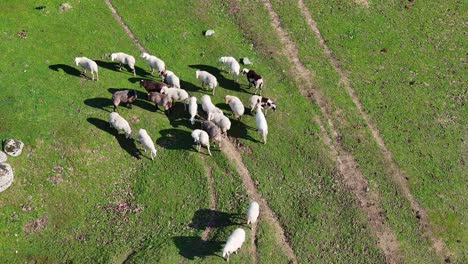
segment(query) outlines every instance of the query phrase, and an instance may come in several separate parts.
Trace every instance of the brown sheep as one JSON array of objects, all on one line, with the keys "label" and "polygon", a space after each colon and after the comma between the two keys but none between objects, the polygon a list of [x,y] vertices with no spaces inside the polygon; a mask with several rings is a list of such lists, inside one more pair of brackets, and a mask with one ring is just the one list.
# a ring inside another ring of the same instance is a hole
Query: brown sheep
[{"label": "brown sheep", "polygon": [[132,108],[132,104],[137,98],[137,94],[135,90],[121,90],[123,91],[118,91],[113,94],[112,97],[114,107],[114,111],[115,113],[118,106],[121,102],[127,103],[127,107]]},{"label": "brown sheep", "polygon": [[165,87],[167,87],[167,85],[161,82],[154,81],[150,80],[146,80],[142,79],[140,82],[140,87],[143,87],[148,93],[152,92],[156,92],[160,93],[162,88]]},{"label": "brown sheep", "polygon": [[160,108],[157,106],[161,106],[164,107],[164,110],[170,112],[170,111],[172,107],[172,99],[168,96],[164,94],[162,94],[158,92],[151,92],[147,94],[148,98],[148,100],[154,103],[156,107],[156,110]]}]

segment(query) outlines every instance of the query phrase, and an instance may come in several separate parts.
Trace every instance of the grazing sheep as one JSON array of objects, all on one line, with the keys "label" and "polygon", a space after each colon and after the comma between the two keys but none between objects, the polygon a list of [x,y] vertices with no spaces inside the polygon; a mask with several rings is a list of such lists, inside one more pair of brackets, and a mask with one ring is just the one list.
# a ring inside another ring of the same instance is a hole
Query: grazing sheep
[{"label": "grazing sheep", "polygon": [[180,80],[172,71],[166,70],[161,70],[163,71],[159,71],[159,75],[162,79],[163,82],[170,86],[177,88],[181,88],[180,85]]},{"label": "grazing sheep", "polygon": [[161,89],[161,93],[163,94],[167,94],[174,102],[176,101],[180,101],[184,103],[184,109],[185,111],[188,103],[189,97],[189,96],[187,92],[183,89],[177,88],[170,88],[164,87]]},{"label": "grazing sheep", "polygon": [[259,215],[259,205],[257,202],[253,201],[252,201],[249,207],[247,215],[247,225],[250,224],[255,224]]},{"label": "grazing sheep", "polygon": [[148,92],[161,92],[161,89],[164,87],[169,87],[164,83],[150,80],[146,80],[142,79],[141,81],[140,79],[140,87],[142,87]]},{"label": "grazing sheep", "polygon": [[257,94],[257,90],[260,89],[260,96],[262,91],[263,85],[263,81],[262,76],[258,75],[255,71],[244,68],[242,71],[242,74],[246,75],[249,85],[249,89],[252,85],[256,88],[255,93],[256,94]]},{"label": "grazing sheep", "polygon": [[225,136],[227,135],[227,131],[229,130],[231,126],[231,122],[228,117],[225,116],[221,113],[214,113],[211,115],[211,119],[208,119],[217,125],[221,130],[221,131]]},{"label": "grazing sheep", "polygon": [[221,131],[219,127],[211,121],[203,121],[201,125],[201,129],[207,132],[210,138],[219,142],[221,141]]},{"label": "grazing sheep", "polygon": [[229,104],[230,107],[235,117],[236,118],[240,120],[244,113],[245,109],[244,105],[242,103],[238,97],[229,95],[227,95],[224,97],[225,103]]},{"label": "grazing sheep", "polygon": [[153,74],[155,69],[159,72],[165,70],[165,62],[155,56],[149,54],[144,52],[144,53],[141,54],[141,58],[145,59],[150,67],[150,72],[152,76]]},{"label": "grazing sheep", "polygon": [[154,161],[154,157],[156,156],[156,149],[154,143],[149,135],[145,129],[139,129],[138,134],[137,133],[139,142],[143,145],[145,153],[147,149],[150,151],[150,156],[153,161]]},{"label": "grazing sheep", "polygon": [[209,88],[212,89],[212,95],[214,95],[215,91],[215,89],[218,84],[217,80],[215,76],[205,71],[196,70],[196,78],[200,80],[202,84],[202,88],[204,88],[205,85],[208,85]]},{"label": "grazing sheep", "polygon": [[87,69],[88,70],[90,71],[92,76],[92,80],[94,81],[94,73],[96,73],[96,81],[98,81],[98,67],[97,63],[85,57],[75,57],[75,62],[76,66],[81,66],[84,70],[83,74],[86,74]]},{"label": "grazing sheep", "polygon": [[158,107],[158,106],[162,106],[164,109],[164,111],[168,111],[170,112],[171,107],[172,109],[172,100],[168,95],[162,94],[158,92],[151,92],[147,94],[147,99],[155,104],[156,108],[157,111]]},{"label": "grazing sheep", "polygon": [[189,100],[189,105],[190,121],[193,126],[195,122],[195,117],[197,114],[198,106],[197,102],[197,98],[195,96],[191,96]]},{"label": "grazing sheep", "polygon": [[201,99],[201,103],[203,111],[205,111],[207,114],[207,120],[210,120],[213,113],[223,113],[222,110],[217,107],[213,104],[209,95],[203,95]]},{"label": "grazing sheep", "polygon": [[127,107],[132,108],[132,104],[137,98],[137,94],[135,90],[125,90],[121,91],[116,91],[112,96],[113,103],[114,107],[114,110],[112,111],[116,112],[117,108],[121,101],[122,102],[127,103]]},{"label": "grazing sheep", "polygon": [[265,108],[265,117],[267,113],[267,110],[271,108],[272,109],[275,111],[277,106],[276,105],[271,99],[257,95],[253,95],[249,100],[250,105],[251,109],[251,115],[255,109],[256,110],[257,103],[258,105],[259,103],[264,110]]},{"label": "grazing sheep", "polygon": [[116,112],[111,112],[108,119],[111,127],[113,127],[119,131],[124,131],[126,135],[126,138],[131,138],[131,129],[129,123],[122,117]]},{"label": "grazing sheep", "polygon": [[230,254],[235,253],[240,249],[245,240],[245,235],[246,237],[245,231],[241,228],[237,228],[228,238],[226,243],[223,249],[223,253],[222,256],[229,261],[229,258]]},{"label": "grazing sheep", "polygon": [[128,65],[131,70],[133,71],[133,75],[136,76],[135,67],[135,59],[133,56],[126,54],[122,52],[119,52],[110,54],[111,61],[117,60],[119,63],[119,69],[123,68],[122,67],[122,64],[124,64]]},{"label": "grazing sheep", "polygon": [[257,105],[256,120],[256,124],[258,131],[258,132],[262,137],[264,145],[267,141],[268,127],[266,119],[263,113],[262,114],[261,105],[259,104]]},{"label": "grazing sheep", "polygon": [[219,60],[219,62],[224,64],[225,65],[229,68],[229,73],[233,75],[235,77],[235,81],[237,82],[240,71],[240,65],[234,57],[220,57]]},{"label": "grazing sheep", "polygon": [[198,152],[200,152],[201,148],[201,146],[205,146],[208,150],[209,155],[211,156],[210,147],[209,136],[207,132],[203,130],[197,129],[191,133],[192,138],[194,139],[194,143],[196,143]]}]

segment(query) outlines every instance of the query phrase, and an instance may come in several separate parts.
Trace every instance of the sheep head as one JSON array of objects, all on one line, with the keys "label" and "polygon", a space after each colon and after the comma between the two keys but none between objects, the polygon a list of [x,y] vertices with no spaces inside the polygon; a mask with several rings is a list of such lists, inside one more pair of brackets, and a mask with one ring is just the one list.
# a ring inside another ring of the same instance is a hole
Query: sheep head
[{"label": "sheep head", "polygon": [[249,69],[244,68],[243,70],[242,68],[242,74],[245,75],[249,72]]}]

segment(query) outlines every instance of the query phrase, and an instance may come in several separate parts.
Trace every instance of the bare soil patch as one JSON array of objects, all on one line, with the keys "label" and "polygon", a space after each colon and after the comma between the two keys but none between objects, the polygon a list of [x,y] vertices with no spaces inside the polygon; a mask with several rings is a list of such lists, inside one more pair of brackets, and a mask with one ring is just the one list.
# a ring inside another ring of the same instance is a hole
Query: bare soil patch
[{"label": "bare soil patch", "polygon": [[24,226],[24,231],[29,234],[34,233],[36,233],[42,231],[45,227],[48,221],[48,217],[47,215],[43,215],[43,216],[36,219],[31,220],[27,222],[26,223]]}]

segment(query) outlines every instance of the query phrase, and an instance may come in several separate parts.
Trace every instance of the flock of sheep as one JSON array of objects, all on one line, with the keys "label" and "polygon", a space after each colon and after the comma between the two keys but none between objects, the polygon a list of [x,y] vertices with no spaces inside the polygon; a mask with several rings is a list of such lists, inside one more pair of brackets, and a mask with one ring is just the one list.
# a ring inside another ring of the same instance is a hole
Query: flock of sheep
[{"label": "flock of sheep", "polygon": [[[171,109],[176,101],[183,102],[184,110],[188,110],[191,124],[195,125],[195,118],[198,114],[197,98],[188,94],[180,85],[180,79],[171,71],[167,70],[164,61],[147,53],[142,53],[140,57],[147,61],[152,75],[156,69],[163,82],[142,79],[138,84],[147,91],[147,99],[155,104],[157,110],[160,105],[166,113],[170,113]],[[237,83],[240,73],[247,76],[249,87],[255,87],[255,95],[251,96],[248,102],[251,108],[251,114],[256,111],[256,126],[264,144],[267,142],[268,126],[265,116],[268,108],[276,110],[276,104],[268,98],[261,96],[263,85],[263,78],[254,71],[246,69],[240,70],[240,64],[232,57],[220,57],[219,62],[228,67],[230,73]],[[223,111],[213,104],[209,95],[202,95],[201,100],[202,109],[206,115],[206,120],[201,121],[201,129],[194,129],[191,134],[199,152],[202,146],[207,148],[209,156],[211,155],[210,146],[210,140],[215,141],[220,145],[221,137],[226,135],[231,126],[231,120],[224,115]],[[130,109],[138,94],[133,90],[124,90],[113,93],[112,98],[114,108],[108,117],[109,125],[120,131],[125,132],[127,138],[131,138],[132,131],[128,122],[116,112],[120,103],[126,103]],[[241,228],[237,228],[228,238],[223,250],[223,258],[229,259],[229,255],[238,251],[245,240],[245,231]],[[241,120],[246,108],[237,96],[226,95],[223,99],[232,111],[234,118]],[[211,90],[213,96],[218,85],[217,77],[206,71],[196,70],[195,75],[197,79],[201,81],[202,88],[206,87]],[[119,62],[119,70],[124,65],[128,66],[135,77],[135,57],[121,52],[109,54],[110,60]],[[138,140],[144,148],[144,151],[149,150],[152,161],[157,153],[154,142],[145,129],[139,129],[137,135]],[[81,66],[84,70],[83,75],[89,70],[93,79],[98,80],[98,67],[97,63],[85,57],[75,57],[75,66]],[[259,215],[259,204],[254,201],[250,204],[247,214],[247,224],[255,224]]]}]

